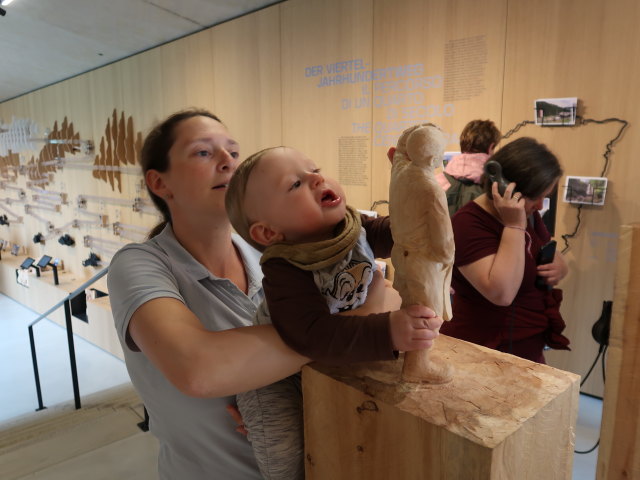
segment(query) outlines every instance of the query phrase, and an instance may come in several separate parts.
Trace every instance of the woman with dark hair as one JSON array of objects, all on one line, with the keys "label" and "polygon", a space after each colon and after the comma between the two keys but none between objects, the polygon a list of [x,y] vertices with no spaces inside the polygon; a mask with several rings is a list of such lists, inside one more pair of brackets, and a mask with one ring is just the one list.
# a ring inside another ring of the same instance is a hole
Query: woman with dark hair
[{"label": "woman with dark hair", "polygon": [[[460,209],[452,219],[456,249],[452,285],[454,292],[452,322],[446,322],[441,329],[442,333],[541,363],[545,362],[543,352],[545,345],[558,349],[568,349],[569,340],[561,334],[564,324],[559,312],[562,291],[553,287],[567,274],[568,270],[561,254],[556,252],[551,263],[537,266],[536,259],[541,247],[551,239],[539,213],[544,199],[554,190],[563,172],[555,155],[544,145],[531,138],[519,138],[500,149],[490,159],[501,165],[503,178],[509,183],[503,194],[499,194],[498,183],[484,178],[484,193]],[[536,286],[536,277],[541,277],[543,285]]]},{"label": "woman with dark hair", "polygon": [[[250,445],[244,437],[234,433],[236,426],[226,407],[235,404],[235,394],[271,384],[298,371],[309,359],[288,348],[271,325],[250,326],[263,296],[259,253],[233,232],[225,210],[225,196],[228,183],[239,162],[238,144],[216,116],[201,110],[188,110],[170,116],[149,133],[142,148],[141,163],[148,191],[165,219],[144,243],[127,245],[116,254],[111,262],[108,283],[113,316],[131,379],[149,412],[151,432],[158,438],[160,445],[158,466],[160,479],[259,479],[260,475]],[[438,334],[423,327],[412,328],[412,318],[404,318],[403,349],[421,349]],[[390,310],[383,280],[379,279],[370,286],[369,301],[357,312],[362,315]],[[368,337],[354,338],[354,343],[366,341]]]}]

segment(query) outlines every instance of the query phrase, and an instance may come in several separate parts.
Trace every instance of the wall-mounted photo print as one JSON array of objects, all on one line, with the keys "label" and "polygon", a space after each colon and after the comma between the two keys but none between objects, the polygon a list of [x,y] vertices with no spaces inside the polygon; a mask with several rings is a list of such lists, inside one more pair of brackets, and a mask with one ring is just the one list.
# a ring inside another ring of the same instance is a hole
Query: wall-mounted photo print
[{"label": "wall-mounted photo print", "polygon": [[589,177],[567,176],[564,185],[564,201],[570,203],[597,205],[604,205],[605,197],[607,186],[607,178],[601,177]]},{"label": "wall-mounted photo print", "polygon": [[457,151],[445,151],[443,155],[443,162],[442,166],[443,168],[447,166],[448,162],[455,156],[460,155],[461,152]]},{"label": "wall-mounted photo print", "polygon": [[577,97],[569,97],[565,98],[559,98],[539,99],[535,101],[535,124],[547,126],[564,126],[575,125],[577,112],[577,105],[578,101]]}]

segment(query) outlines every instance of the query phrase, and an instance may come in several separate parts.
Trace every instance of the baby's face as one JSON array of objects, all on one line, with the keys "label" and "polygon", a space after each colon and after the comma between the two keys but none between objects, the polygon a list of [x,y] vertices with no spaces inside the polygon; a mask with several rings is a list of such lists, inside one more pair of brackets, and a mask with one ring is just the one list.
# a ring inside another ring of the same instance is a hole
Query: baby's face
[{"label": "baby's face", "polygon": [[271,230],[275,234],[269,242],[255,238],[258,243],[267,244],[284,241],[300,243],[323,240],[330,238],[336,225],[343,220],[346,212],[346,203],[344,191],[336,181],[324,177],[315,163],[300,152],[290,148],[280,147],[266,153],[252,171],[246,189],[246,210],[253,222]]}]

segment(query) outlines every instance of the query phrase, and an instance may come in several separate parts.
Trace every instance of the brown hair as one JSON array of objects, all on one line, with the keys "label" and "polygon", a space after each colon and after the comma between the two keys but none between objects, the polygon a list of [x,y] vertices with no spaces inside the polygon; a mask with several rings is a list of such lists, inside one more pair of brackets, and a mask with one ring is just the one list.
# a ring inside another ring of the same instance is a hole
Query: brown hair
[{"label": "brown hair", "polygon": [[[556,156],[543,144],[530,137],[522,137],[511,142],[499,149],[491,158],[502,166],[502,173],[507,182],[516,182],[516,190],[529,199],[536,199],[540,196],[563,175],[563,171]],[[489,179],[485,175],[484,189],[489,198],[493,198]]]},{"label": "brown hair", "polygon": [[[208,117],[222,124],[221,120],[216,116],[208,111],[203,109],[191,108],[173,114],[168,117],[162,122],[158,124],[149,132],[144,141],[141,152],[140,159],[143,175],[150,170],[156,170],[160,172],[165,172],[169,170],[170,166],[169,152],[175,140],[175,129],[182,121],[199,116]],[[161,232],[167,223],[171,223],[171,215],[167,204],[162,198],[154,194],[147,184],[147,190],[153,202],[163,216],[163,220],[149,232],[148,238],[153,238]]]},{"label": "brown hair", "polygon": [[259,251],[264,251],[265,247],[253,241],[250,235],[249,230],[253,221],[247,216],[245,208],[246,187],[252,171],[264,155],[278,147],[270,147],[253,154],[240,164],[234,173],[229,183],[225,197],[225,204],[228,217],[233,227],[238,234],[251,245]]},{"label": "brown hair", "polygon": [[497,145],[501,138],[501,133],[492,120],[473,120],[465,126],[460,135],[460,147],[462,153],[488,153],[489,149],[492,144]]}]

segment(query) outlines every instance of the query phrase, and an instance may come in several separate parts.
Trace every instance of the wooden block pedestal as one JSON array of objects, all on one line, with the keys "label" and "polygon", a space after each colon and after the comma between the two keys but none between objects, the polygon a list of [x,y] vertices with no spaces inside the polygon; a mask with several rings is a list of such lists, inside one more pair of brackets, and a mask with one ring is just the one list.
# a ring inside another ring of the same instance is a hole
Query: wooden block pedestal
[{"label": "wooden block pedestal", "polygon": [[437,341],[437,349],[456,369],[453,381],[444,385],[416,385],[400,381],[402,361],[378,362],[341,367],[328,367],[314,364],[303,368],[305,431],[306,478],[315,480],[432,479],[454,480],[489,479],[521,480],[528,479],[571,479],[576,416],[578,408],[579,376],[441,335]]}]

